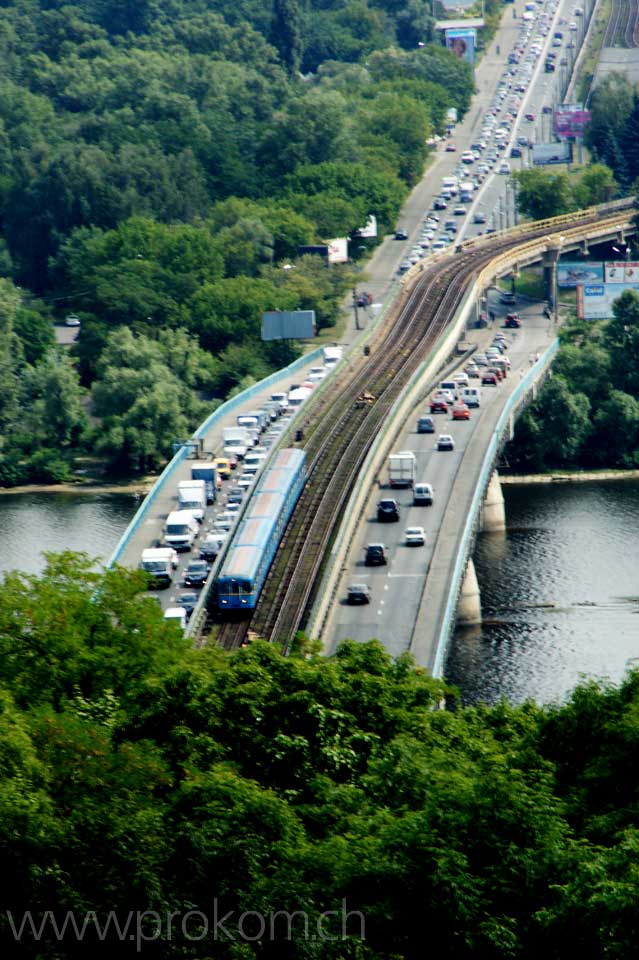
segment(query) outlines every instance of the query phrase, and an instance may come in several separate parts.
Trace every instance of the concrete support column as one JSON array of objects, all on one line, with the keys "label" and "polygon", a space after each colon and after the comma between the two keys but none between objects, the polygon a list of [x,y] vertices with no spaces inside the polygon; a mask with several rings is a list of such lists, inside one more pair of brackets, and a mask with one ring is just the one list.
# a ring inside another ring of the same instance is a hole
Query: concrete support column
[{"label": "concrete support column", "polygon": [[556,248],[550,248],[544,252],[543,257],[544,293],[544,297],[553,308],[555,308],[556,294],[556,284],[557,264],[560,254],[560,250]]},{"label": "concrete support column", "polygon": [[463,626],[481,623],[481,607],[480,592],[473,560],[469,558],[462,585],[457,614],[457,624]]},{"label": "concrete support column", "polygon": [[489,482],[486,492],[481,512],[480,527],[481,532],[491,532],[500,531],[505,529],[505,518],[504,501],[499,480],[498,472],[494,471]]}]

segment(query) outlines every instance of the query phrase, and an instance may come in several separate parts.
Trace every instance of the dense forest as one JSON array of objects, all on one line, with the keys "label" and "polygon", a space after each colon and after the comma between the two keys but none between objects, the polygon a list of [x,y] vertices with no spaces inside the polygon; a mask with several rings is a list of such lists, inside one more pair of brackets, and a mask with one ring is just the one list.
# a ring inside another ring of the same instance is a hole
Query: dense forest
[{"label": "dense forest", "polygon": [[517,421],[514,440],[506,446],[506,459],[509,466],[519,472],[551,470],[557,468],[639,468],[639,294],[627,289],[613,305],[613,318],[607,322],[577,321],[562,327],[559,334],[561,345],[552,369],[552,378],[546,382],[538,397]]},{"label": "dense forest", "polygon": [[316,655],[308,644],[286,658],[262,641],[228,656],[212,648],[193,650],[144,593],[136,573],[89,574],[86,557],[53,556],[41,577],[10,574],[0,587],[0,666],[2,910],[0,932],[3,954],[36,960],[149,955],[166,958],[354,958],[423,960],[425,952],[456,960],[566,960],[570,955],[595,960],[633,957],[639,929],[637,909],[639,673],[617,688],[582,685],[563,707],[499,706],[441,711],[442,687],[404,657],[393,662],[378,643],[345,643],[331,660]]},{"label": "dense forest", "polygon": [[613,172],[616,179],[624,189],[624,193],[636,192],[639,184],[639,88],[631,83],[624,72],[608,74],[595,88],[590,103],[592,116],[586,132],[585,142],[594,160],[606,164]]},{"label": "dense forest", "polygon": [[[155,470],[169,451],[171,440],[198,422],[214,402],[294,357],[292,349],[259,341],[259,321],[263,309],[315,308],[319,328],[334,325],[345,291],[352,286],[352,268],[297,255],[299,246],[352,235],[374,214],[382,233],[393,226],[404,198],[423,170],[430,135],[442,131],[446,109],[467,110],[473,87],[471,68],[432,41],[432,22],[428,0],[311,0],[235,0],[75,0],[3,0],[0,39],[0,294],[2,405],[0,409],[0,484],[64,478],[77,451],[97,452],[113,472]],[[71,312],[83,321],[79,340],[70,358],[54,348],[51,320]],[[374,240],[352,242],[350,256],[357,262]]]}]

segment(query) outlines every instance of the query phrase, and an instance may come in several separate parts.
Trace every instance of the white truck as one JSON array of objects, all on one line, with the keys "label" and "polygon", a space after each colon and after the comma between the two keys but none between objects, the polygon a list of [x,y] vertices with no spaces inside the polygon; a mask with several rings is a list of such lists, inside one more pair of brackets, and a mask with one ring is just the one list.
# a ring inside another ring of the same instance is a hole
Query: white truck
[{"label": "white truck", "polygon": [[179,510],[170,512],[167,518],[164,531],[164,543],[175,550],[191,550],[195,540],[199,533],[199,526],[197,521],[190,510]]},{"label": "white truck", "polygon": [[402,451],[390,455],[388,459],[389,477],[389,482],[391,487],[413,487],[416,476],[416,459],[415,454],[411,451]]},{"label": "white truck", "polygon": [[149,575],[149,588],[161,588],[171,585],[174,573],[178,566],[179,561],[176,550],[168,547],[162,548],[150,548],[143,550],[139,565],[140,569]]},{"label": "white truck", "polygon": [[205,515],[207,503],[207,494],[206,483],[204,479],[192,479],[179,482],[177,491],[178,507],[180,511],[190,511],[197,521],[202,522]]},{"label": "white truck", "polygon": [[243,459],[248,449],[251,449],[254,444],[251,434],[245,427],[237,426],[224,428],[223,433],[223,450],[224,456],[235,455],[239,459]]},{"label": "white truck", "polygon": [[324,366],[328,368],[329,370],[334,368],[340,361],[343,355],[343,350],[341,346],[326,346],[323,348],[324,362]]}]

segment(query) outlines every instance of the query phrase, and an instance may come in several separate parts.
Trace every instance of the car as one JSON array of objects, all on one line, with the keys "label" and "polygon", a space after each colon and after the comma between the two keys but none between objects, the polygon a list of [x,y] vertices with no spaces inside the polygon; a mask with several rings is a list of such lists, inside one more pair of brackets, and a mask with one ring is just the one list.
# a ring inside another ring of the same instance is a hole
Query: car
[{"label": "car", "polygon": [[461,162],[468,165],[474,163],[475,159],[474,154],[470,151],[465,151],[461,157]]},{"label": "car", "polygon": [[245,490],[247,490],[253,483],[255,479],[255,475],[249,474],[245,472],[242,473],[237,481],[238,486]]},{"label": "car", "polygon": [[502,291],[499,298],[501,303],[506,305],[515,304],[516,302],[516,294],[511,291]]},{"label": "car", "polygon": [[499,381],[495,373],[488,370],[486,370],[482,375],[481,381],[482,385],[487,385],[498,386]]},{"label": "car", "polygon": [[544,105],[542,108],[542,113],[546,115],[548,115],[552,114],[553,110],[552,106],[548,105]]},{"label": "car", "polygon": [[441,239],[437,239],[439,240],[434,241],[430,249],[434,252],[439,252],[447,249],[448,243]]},{"label": "car", "polygon": [[406,529],[405,534],[405,542],[407,546],[421,545],[425,545],[425,535],[424,528],[420,526],[411,526]]},{"label": "car", "polygon": [[199,599],[199,594],[195,592],[185,592],[175,598],[175,605],[183,608],[186,612],[187,619],[190,619],[191,616]]},{"label": "car", "polygon": [[402,274],[406,272],[411,268],[412,264],[410,259],[404,259],[400,264],[398,270],[398,274]]},{"label": "car", "polygon": [[521,158],[522,154],[521,148],[514,145],[511,149],[510,154],[511,158]]},{"label": "car", "polygon": [[447,434],[441,434],[438,439],[436,449],[439,451],[450,451],[454,450],[454,440],[452,436]]},{"label": "car", "polygon": [[229,536],[228,532],[221,531],[217,534],[210,533],[203,539],[200,545],[200,557],[205,560],[214,560],[217,556]]},{"label": "car", "polygon": [[507,314],[504,326],[511,329],[519,329],[521,326],[521,319],[518,314],[512,313]]},{"label": "car", "polygon": [[474,363],[470,363],[466,365],[465,370],[469,378],[480,378],[480,371],[479,366]]},{"label": "car", "polygon": [[373,300],[372,295],[367,292],[362,292],[357,295],[356,303],[358,307],[366,307],[372,304]]},{"label": "car", "polygon": [[521,135],[517,137],[517,144],[524,147],[528,146],[528,137],[526,137]]},{"label": "car", "polygon": [[387,561],[386,548],[384,544],[380,543],[372,543],[367,545],[365,556],[365,565],[368,566],[387,565]]},{"label": "car", "polygon": [[347,588],[347,595],[346,602],[351,605],[370,604],[371,594],[370,589],[368,585],[359,583],[352,583]]},{"label": "car", "polygon": [[388,498],[384,498],[377,503],[377,520],[381,522],[394,522],[399,520],[400,516],[400,507],[396,500]]},{"label": "car", "polygon": [[447,202],[445,198],[441,197],[436,197],[433,202],[433,209],[438,210],[445,210],[447,207]]},{"label": "car", "polygon": [[417,433],[421,434],[428,433],[435,433],[435,427],[433,417],[425,415],[418,418],[417,425]]},{"label": "car", "polygon": [[443,398],[439,398],[435,397],[430,400],[430,413],[443,413],[448,414],[448,402]]},{"label": "car", "polygon": [[497,172],[503,175],[507,175],[511,172],[509,163],[506,161],[502,161],[499,166]]},{"label": "car", "polygon": [[463,206],[459,205],[455,207],[454,206],[453,213],[455,216],[465,216],[466,214],[466,208]]},{"label": "car", "polygon": [[440,220],[439,216],[437,214],[431,213],[426,216],[425,221],[428,224],[432,224],[436,225],[439,224]]},{"label": "car", "polygon": [[473,357],[473,361],[477,367],[484,367],[488,365],[488,363],[486,355],[482,353],[476,353]]},{"label": "car", "polygon": [[447,152],[456,152],[456,147],[453,142],[448,142],[445,148],[446,153]]},{"label": "car", "polygon": [[492,366],[492,365],[488,367],[486,372],[494,374],[497,376],[498,381],[504,380],[505,376],[505,372],[497,366]]},{"label": "car", "polygon": [[[446,220],[444,226],[444,230],[448,233],[457,233],[457,224],[452,220]],[[443,240],[443,234],[442,237]]]},{"label": "car", "polygon": [[80,318],[73,314],[66,316],[65,322],[65,326],[70,327],[80,327],[81,323]]},{"label": "car", "polygon": [[396,230],[394,240],[408,240],[408,234],[405,229],[401,228]]},{"label": "car", "polygon": [[188,586],[196,586],[201,587],[206,583],[210,570],[210,565],[205,560],[200,559],[190,561],[184,573],[184,583]]},{"label": "car", "polygon": [[431,240],[427,238],[423,238],[420,242],[420,246],[422,250],[426,250],[430,249],[431,245]]},{"label": "car", "polygon": [[486,215],[481,211],[476,211],[473,218],[473,222],[476,224],[486,224]]},{"label": "car", "polygon": [[470,411],[468,406],[464,402],[460,402],[453,405],[452,416],[452,420],[470,420]]}]

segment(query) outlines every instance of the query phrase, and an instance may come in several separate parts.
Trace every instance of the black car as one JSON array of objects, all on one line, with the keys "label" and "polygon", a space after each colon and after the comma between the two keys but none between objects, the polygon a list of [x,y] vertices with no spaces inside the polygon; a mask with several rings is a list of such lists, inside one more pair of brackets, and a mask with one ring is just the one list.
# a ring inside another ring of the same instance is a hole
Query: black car
[{"label": "black car", "polygon": [[408,236],[407,231],[401,228],[395,231],[395,240],[407,240]]},{"label": "black car", "polygon": [[366,548],[365,565],[369,566],[374,565],[387,565],[386,549],[384,544],[378,543],[373,544],[369,544]]},{"label": "black car", "polygon": [[190,586],[200,587],[204,585],[208,577],[210,570],[210,566],[205,560],[193,560],[188,565],[184,575],[184,581],[185,585]]},{"label": "black car", "polygon": [[395,499],[383,499],[378,502],[377,509],[377,520],[383,522],[387,522],[398,521],[400,516],[400,510],[399,505]]},{"label": "black car", "polygon": [[511,149],[510,156],[513,158],[519,158],[522,156],[522,152],[520,147],[514,146]]},{"label": "black car", "polygon": [[435,426],[433,418],[430,416],[425,415],[420,417],[417,422],[417,433],[435,433]]},{"label": "black car", "polygon": [[190,618],[197,603],[199,598],[199,594],[195,592],[185,592],[175,597],[175,605],[184,608],[187,614],[187,618]]}]

